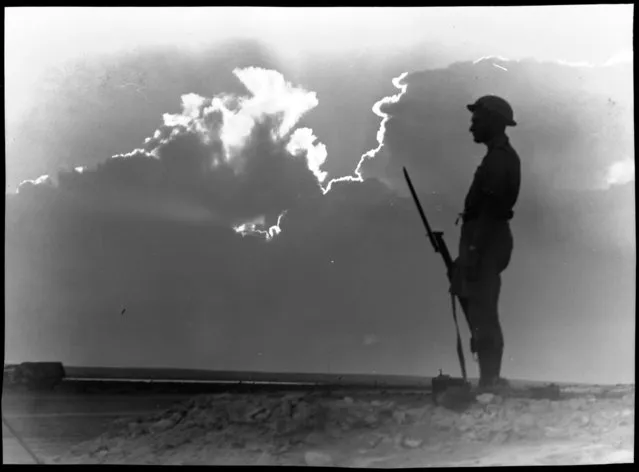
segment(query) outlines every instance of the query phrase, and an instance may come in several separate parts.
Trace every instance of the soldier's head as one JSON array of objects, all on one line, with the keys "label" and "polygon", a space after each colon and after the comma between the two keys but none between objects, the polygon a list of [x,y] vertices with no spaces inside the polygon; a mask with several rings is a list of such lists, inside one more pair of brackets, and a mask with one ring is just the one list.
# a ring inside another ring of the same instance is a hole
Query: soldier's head
[{"label": "soldier's head", "polygon": [[467,105],[467,109],[472,112],[470,132],[473,136],[474,141],[478,143],[487,143],[496,136],[504,133],[507,126],[516,126],[516,122],[514,121],[513,110],[507,101],[499,97],[492,95],[488,95],[480,98],[473,104]]}]

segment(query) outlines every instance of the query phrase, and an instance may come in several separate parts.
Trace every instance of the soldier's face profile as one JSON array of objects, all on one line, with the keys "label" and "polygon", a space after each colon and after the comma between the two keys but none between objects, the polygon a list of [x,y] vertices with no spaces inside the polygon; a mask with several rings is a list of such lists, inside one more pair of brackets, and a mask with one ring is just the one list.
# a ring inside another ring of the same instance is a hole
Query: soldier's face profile
[{"label": "soldier's face profile", "polygon": [[469,130],[472,135],[475,142],[478,143],[482,143],[487,142],[490,137],[490,126],[488,118],[484,113],[474,112],[471,117],[471,125]]}]

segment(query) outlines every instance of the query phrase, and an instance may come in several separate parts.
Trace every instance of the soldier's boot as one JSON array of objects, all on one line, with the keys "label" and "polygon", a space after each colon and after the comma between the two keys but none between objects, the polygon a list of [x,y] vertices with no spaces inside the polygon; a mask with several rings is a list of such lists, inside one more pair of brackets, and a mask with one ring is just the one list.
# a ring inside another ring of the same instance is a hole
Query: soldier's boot
[{"label": "soldier's boot", "polygon": [[479,367],[479,388],[483,390],[491,385],[493,381],[493,371],[492,365],[491,354],[490,349],[483,348],[485,349],[478,349],[476,355],[477,353],[477,360]]},{"label": "soldier's boot", "polygon": [[500,393],[509,388],[509,383],[500,376],[503,353],[503,347],[495,347],[483,349],[479,356],[480,372],[480,376],[479,387],[483,392]]},{"label": "soldier's boot", "polygon": [[509,385],[507,380],[501,377],[501,371],[503,355],[503,346],[498,346],[491,352],[491,373],[493,385],[497,387],[508,387]]},{"label": "soldier's boot", "polygon": [[499,327],[495,341],[495,347],[493,353],[493,372],[494,382],[497,387],[501,387],[505,388],[509,387],[507,380],[501,377],[501,372],[504,347],[503,335],[500,327]]}]

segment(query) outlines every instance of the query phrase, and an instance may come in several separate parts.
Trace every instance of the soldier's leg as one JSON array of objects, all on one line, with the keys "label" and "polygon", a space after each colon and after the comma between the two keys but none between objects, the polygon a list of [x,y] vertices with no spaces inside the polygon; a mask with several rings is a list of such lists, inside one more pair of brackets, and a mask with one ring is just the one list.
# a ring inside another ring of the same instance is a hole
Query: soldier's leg
[{"label": "soldier's leg", "polygon": [[487,317],[486,325],[487,335],[485,359],[488,371],[487,376],[489,382],[491,383],[500,378],[504,344],[503,332],[501,326],[498,307],[501,284],[501,278],[499,274],[494,274],[490,279],[488,294],[488,306],[486,311]]},{"label": "soldier's leg", "polygon": [[501,379],[501,370],[504,347],[504,340],[499,317],[499,301],[501,290],[501,274],[508,266],[510,262],[513,250],[513,238],[509,224],[505,223],[501,228],[496,239],[495,254],[495,263],[494,267],[496,274],[491,280],[490,290],[491,298],[491,312],[495,316],[493,324],[495,344],[492,353],[488,356],[492,359],[488,362],[491,366],[491,376],[496,380]]},{"label": "soldier's leg", "polygon": [[[464,294],[462,301],[466,306],[467,321],[472,334],[471,343],[471,352],[477,355],[480,366],[480,377],[490,378],[499,377],[504,344],[503,335],[499,319],[498,309],[499,297],[501,286],[501,274],[509,264],[513,248],[513,242],[510,228],[507,222],[497,223],[493,229],[493,236],[492,243],[486,249],[482,257],[480,268],[479,280],[473,281],[464,280]],[[460,256],[464,256],[473,229],[472,225],[468,224],[462,227],[462,235],[459,246]]]},{"label": "soldier's leg", "polygon": [[497,305],[499,290],[501,283],[499,273],[495,271],[488,271],[484,270],[476,284],[472,293],[468,300],[469,317],[472,325],[472,335],[478,360],[480,373],[480,385],[486,385],[492,382],[499,376],[503,349],[503,335],[499,320]]}]

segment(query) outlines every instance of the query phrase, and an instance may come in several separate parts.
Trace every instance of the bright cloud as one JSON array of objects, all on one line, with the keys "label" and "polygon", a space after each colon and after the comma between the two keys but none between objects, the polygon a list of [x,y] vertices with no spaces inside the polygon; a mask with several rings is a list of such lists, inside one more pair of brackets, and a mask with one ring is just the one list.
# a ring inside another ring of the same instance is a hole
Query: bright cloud
[{"label": "bright cloud", "polygon": [[609,167],[606,179],[606,183],[608,186],[617,185],[622,185],[632,181],[635,179],[635,168],[634,159],[630,158],[624,159],[614,163]]},{"label": "bright cloud", "polygon": [[328,174],[320,170],[327,157],[327,150],[325,145],[321,143],[315,144],[316,138],[310,128],[299,128],[294,131],[287,146],[287,150],[293,155],[297,155],[302,152],[306,154],[309,168],[317,178],[319,182],[323,182]]}]

